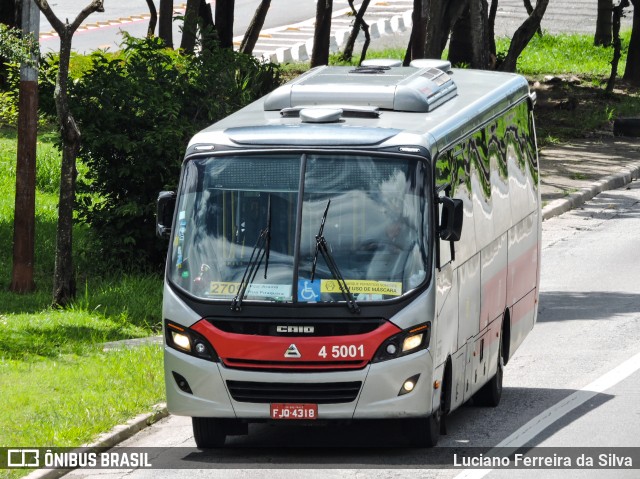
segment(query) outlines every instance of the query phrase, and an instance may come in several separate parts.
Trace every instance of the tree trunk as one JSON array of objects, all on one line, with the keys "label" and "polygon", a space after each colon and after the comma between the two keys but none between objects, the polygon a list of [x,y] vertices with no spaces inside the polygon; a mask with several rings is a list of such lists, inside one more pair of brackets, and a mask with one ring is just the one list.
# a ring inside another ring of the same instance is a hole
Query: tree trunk
[{"label": "tree trunk", "polygon": [[455,66],[460,66],[464,65],[471,66],[473,59],[472,35],[470,34],[472,29],[470,11],[468,8],[459,20],[455,24],[452,30],[449,46],[448,60]]},{"label": "tree trunk", "polygon": [[212,51],[218,40],[218,35],[215,26],[211,6],[204,0],[200,0],[199,11],[199,22],[198,22],[202,38],[202,48]]},{"label": "tree trunk", "polygon": [[623,78],[635,84],[640,84],[640,0],[631,0],[633,7],[633,17],[632,32],[629,45],[627,57],[627,61]]},{"label": "tree trunk", "polygon": [[272,0],[262,0],[256,11],[241,43],[239,51],[246,54],[251,55],[259,37],[260,32],[262,29]]},{"label": "tree trunk", "polygon": [[157,23],[157,11],[153,0],[146,0],[146,2],[150,12],[150,19],[147,32],[147,36],[151,37],[154,36]]},{"label": "tree trunk", "polygon": [[490,53],[492,56],[492,62],[495,66],[496,53],[495,34],[495,21],[497,13],[498,0],[492,0],[489,10],[488,25],[488,36]]},{"label": "tree trunk", "polygon": [[56,242],[56,250],[53,291],[53,306],[65,306],[75,297],[76,289],[72,258],[72,241],[73,211],[75,200],[76,159],[80,141],[80,132],[69,108],[67,90],[72,37],[79,26],[92,12],[104,12],[103,0],[94,0],[80,12],[72,24],[62,23],[52,11],[47,0],[34,0],[60,37],[60,49],[59,66],[54,94],[56,108],[62,139],[62,157],[59,202],[58,207],[59,211]]},{"label": "tree trunk", "polygon": [[318,0],[317,5],[314,39],[310,64],[311,67],[314,67],[328,64],[330,45],[330,36],[333,0]]},{"label": "tree trunk", "polygon": [[425,58],[441,58],[443,50],[446,46],[450,34],[455,24],[467,9],[469,5],[469,0],[438,0],[429,2],[427,12],[425,42]]},{"label": "tree trunk", "polygon": [[367,52],[370,45],[371,39],[368,23],[367,25],[366,22],[363,22],[362,27],[365,37],[358,65],[361,66],[366,57]]},{"label": "tree trunk", "polygon": [[497,68],[502,71],[515,72],[516,68],[517,60],[522,52],[526,47],[540,25],[542,19],[550,0],[538,0],[532,13],[514,33],[507,55],[503,63]]},{"label": "tree trunk", "polygon": [[624,15],[624,8],[629,6],[629,0],[622,0],[618,5],[613,8],[612,15],[612,40],[614,52],[611,64],[611,72],[606,87],[606,91],[609,93],[613,92],[617,75],[618,66],[621,55],[621,40],[619,35],[621,23],[621,19]]},{"label": "tree trunk", "polygon": [[173,0],[160,0],[159,5],[159,15],[158,36],[168,48],[173,48],[173,38],[172,34],[173,22]]},{"label": "tree trunk", "polygon": [[490,44],[489,40],[488,7],[486,0],[470,0],[468,8],[454,26],[451,35],[449,54],[449,59],[453,65],[465,64],[477,69],[487,69],[490,65]]},{"label": "tree trunk", "polygon": [[403,64],[407,67],[413,59],[425,58],[425,44],[426,22],[426,4],[421,0],[413,0],[412,23],[412,28],[408,45]]},{"label": "tree trunk", "polygon": [[491,66],[490,57],[490,50],[488,18],[488,7],[487,0],[471,0],[470,4],[471,25],[472,51],[473,53],[471,67],[478,69],[487,69]]},{"label": "tree trunk", "polygon": [[[36,155],[38,107],[38,82],[37,57],[32,53],[31,58],[21,64],[20,75],[18,123],[18,134],[14,220],[12,280],[10,290],[14,292],[23,293],[35,291],[34,275],[35,233]],[[22,7],[22,33],[38,39],[40,12],[33,1],[29,0]]]},{"label": "tree trunk", "polygon": [[612,39],[612,32],[613,26],[612,22],[613,4],[613,0],[598,0],[596,27],[594,39],[594,45],[607,47],[611,45]]},{"label": "tree trunk", "polygon": [[[528,16],[532,14],[534,9],[532,5],[530,0],[524,0],[524,5]],[[543,35],[541,26],[539,25],[536,31],[539,36]]]},{"label": "tree trunk", "polygon": [[196,41],[198,19],[198,15],[200,4],[200,0],[187,0],[182,31],[182,38],[180,46],[181,49],[188,53],[193,53],[195,47]]},{"label": "tree trunk", "polygon": [[449,31],[444,25],[444,18],[447,4],[449,0],[436,0],[427,2],[427,11],[425,27],[425,34],[424,38],[425,42],[424,53],[424,58],[441,58],[444,47],[443,46],[448,39]]},{"label": "tree trunk", "polygon": [[219,38],[220,46],[224,48],[233,48],[233,31],[235,0],[216,0],[215,17],[215,23]]},{"label": "tree trunk", "polygon": [[361,57],[360,64],[363,60],[363,57],[370,41],[370,37],[368,29],[369,28],[363,18],[370,3],[370,0],[364,0],[357,12],[353,4],[353,0],[349,0],[349,5],[354,16],[354,23],[342,54],[342,58],[346,61],[351,61],[355,44],[361,30],[365,33],[365,47],[362,48],[364,53]]},{"label": "tree trunk", "polygon": [[22,0],[3,0],[0,3],[0,23],[12,28],[20,29],[22,24],[21,20],[22,16],[21,11]]}]

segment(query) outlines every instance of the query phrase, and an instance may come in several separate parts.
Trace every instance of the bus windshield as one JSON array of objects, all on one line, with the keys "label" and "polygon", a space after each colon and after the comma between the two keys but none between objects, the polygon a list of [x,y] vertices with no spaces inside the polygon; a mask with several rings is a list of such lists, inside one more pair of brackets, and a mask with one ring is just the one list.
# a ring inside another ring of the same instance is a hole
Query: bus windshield
[{"label": "bus windshield", "polygon": [[[354,154],[281,154],[214,156],[190,160],[185,164],[179,195],[167,276],[173,284],[199,299],[238,303],[238,300],[305,303],[346,301],[345,289],[356,302],[391,300],[414,290],[426,280],[429,262],[429,240],[427,236],[431,208],[427,203],[429,184],[425,162],[407,158]],[[318,255],[319,240],[325,244],[325,254]]]}]

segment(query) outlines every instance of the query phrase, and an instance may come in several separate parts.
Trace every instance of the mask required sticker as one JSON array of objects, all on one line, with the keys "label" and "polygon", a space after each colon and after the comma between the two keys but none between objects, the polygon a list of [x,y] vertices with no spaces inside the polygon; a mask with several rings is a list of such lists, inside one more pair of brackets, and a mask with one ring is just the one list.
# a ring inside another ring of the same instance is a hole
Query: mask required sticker
[{"label": "mask required sticker", "polygon": [[[402,293],[402,282],[392,282],[368,280],[346,280],[345,282],[352,294],[375,294],[391,296],[400,296]],[[337,280],[321,280],[320,293],[339,293],[340,289]]]}]

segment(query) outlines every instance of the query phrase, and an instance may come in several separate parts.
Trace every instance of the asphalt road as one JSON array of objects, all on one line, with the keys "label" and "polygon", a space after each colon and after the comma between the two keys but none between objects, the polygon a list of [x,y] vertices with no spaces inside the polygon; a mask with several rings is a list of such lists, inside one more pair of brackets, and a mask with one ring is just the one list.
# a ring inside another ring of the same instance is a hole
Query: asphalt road
[{"label": "asphalt road", "polygon": [[[145,36],[149,19],[139,17],[149,12],[145,0],[132,0],[125,2],[105,0],[105,12],[92,14],[84,23],[91,27],[79,30],[74,37],[73,47],[76,51],[85,52],[98,48],[116,49],[122,40],[120,30],[125,30],[135,36]],[[550,0],[542,24],[543,30],[552,33],[594,33],[597,13],[597,0],[573,0],[569,2],[561,0]],[[290,46],[312,39],[316,2],[312,0],[299,0],[292,2],[285,0],[272,0],[263,30],[268,32],[275,28],[306,23],[310,28],[301,29],[302,38],[289,30],[289,37],[283,44]],[[522,0],[499,0],[496,21],[496,35],[511,37],[527,16]],[[388,20],[412,9],[412,0],[374,0],[368,9],[369,13],[365,18],[370,23],[382,18]],[[410,15],[404,14],[407,21],[403,22],[403,28],[397,28],[373,40],[372,48],[405,47],[410,29]],[[236,0],[234,27],[234,36],[241,37],[246,30],[260,0]],[[72,0],[51,0],[50,5],[59,18],[73,20],[85,3]],[[45,52],[59,49],[57,37],[42,35],[40,44]],[[334,19],[333,32],[350,27],[351,17],[341,15]],[[347,0],[334,0],[334,13],[348,8]],[[40,33],[45,34],[52,30],[45,17],[41,15]],[[628,14],[623,20],[623,28],[631,28],[632,9],[628,9]],[[179,22],[174,22],[174,43],[180,37]],[[184,10],[184,3],[175,1],[174,6],[179,15]],[[362,2],[356,1],[356,6]]]},{"label": "asphalt road", "polygon": [[640,447],[640,269],[634,266],[640,263],[640,182],[636,181],[623,189],[602,193],[583,207],[544,222],[539,322],[506,367],[502,403],[496,408],[462,407],[447,419],[448,433],[434,449],[410,449],[398,426],[376,423],[351,426],[316,427],[257,425],[251,427],[249,436],[232,437],[228,448],[203,453],[195,449],[189,419],[169,416],[121,445],[133,447],[152,447],[152,465],[174,469],[100,470],[76,470],[69,478],[98,477],[142,479],[217,477],[246,479],[255,477],[300,478],[302,468],[305,477],[319,478],[402,477],[419,473],[419,477],[452,478],[572,477],[601,478],[638,478],[638,463],[633,470],[463,470],[459,468],[434,468],[434,464],[449,456],[452,448],[475,447],[575,447],[582,451],[589,447]]},{"label": "asphalt road", "polygon": [[[73,40],[73,49],[79,52],[86,52],[99,48],[117,49],[122,40],[120,31],[124,30],[134,36],[142,37],[146,35],[149,22],[148,18],[149,10],[145,0],[130,0],[126,2],[113,0],[105,0],[105,12],[97,12],[90,15],[82,25],[91,25],[91,28],[79,29]],[[287,0],[272,0],[270,8],[264,25],[265,29],[301,22],[315,16],[315,0],[296,0],[294,9]],[[235,0],[234,36],[244,35],[258,5],[260,0]],[[55,14],[62,20],[67,19],[72,22],[88,1],[79,2],[75,0],[50,0],[50,4]],[[40,32],[41,32],[41,48],[46,51],[57,51],[60,42],[57,37],[42,36],[53,30],[46,18],[41,14]],[[174,0],[175,15],[183,15],[186,3]],[[175,43],[179,43],[181,22],[174,21],[173,34]],[[160,1],[154,0],[157,9]]]}]

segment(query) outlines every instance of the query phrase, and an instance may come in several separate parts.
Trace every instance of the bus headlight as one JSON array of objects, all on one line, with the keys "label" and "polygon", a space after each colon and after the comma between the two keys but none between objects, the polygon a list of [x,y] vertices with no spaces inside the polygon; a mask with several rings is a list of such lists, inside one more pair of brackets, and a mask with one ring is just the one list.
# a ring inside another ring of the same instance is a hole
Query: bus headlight
[{"label": "bus headlight", "polygon": [[184,334],[175,331],[171,331],[171,334],[174,345],[183,350],[187,352],[191,352],[191,344],[188,336]]},{"label": "bus headlight", "polygon": [[380,362],[392,359],[416,352],[425,349],[429,346],[431,322],[427,322],[420,325],[416,326],[390,337],[381,344],[372,360],[373,363]]},{"label": "bus headlight", "polygon": [[218,362],[219,358],[215,350],[204,336],[188,328],[166,321],[165,324],[165,334],[167,346],[187,354],[203,359]]},{"label": "bus headlight", "polygon": [[423,333],[420,333],[408,336],[404,339],[402,348],[402,352],[408,352],[419,347],[422,343],[423,339]]}]

